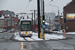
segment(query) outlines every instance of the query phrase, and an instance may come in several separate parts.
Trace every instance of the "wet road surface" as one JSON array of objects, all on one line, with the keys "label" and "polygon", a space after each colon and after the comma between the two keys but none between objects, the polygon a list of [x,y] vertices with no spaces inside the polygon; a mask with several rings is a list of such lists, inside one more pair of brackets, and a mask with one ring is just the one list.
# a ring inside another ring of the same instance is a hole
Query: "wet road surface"
[{"label": "wet road surface", "polygon": [[[13,41],[10,39],[13,35],[13,33],[10,33],[7,32],[0,34],[0,50],[75,50],[75,35],[67,35],[67,37],[72,37],[70,39],[62,40],[53,40],[43,41],[29,42],[28,41],[24,42]],[[1,38],[4,37],[6,38]]]}]

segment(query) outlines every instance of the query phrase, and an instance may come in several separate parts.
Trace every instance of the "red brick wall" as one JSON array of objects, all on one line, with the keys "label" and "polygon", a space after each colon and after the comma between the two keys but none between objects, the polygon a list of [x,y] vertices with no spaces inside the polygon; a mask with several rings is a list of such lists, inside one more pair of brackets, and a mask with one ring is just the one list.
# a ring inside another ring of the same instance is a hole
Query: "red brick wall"
[{"label": "red brick wall", "polygon": [[14,18],[14,23],[17,23],[17,24],[14,24],[14,29],[16,30],[17,29],[18,23],[18,18]]},{"label": "red brick wall", "polygon": [[[64,16],[66,19],[66,14],[71,13],[75,13],[75,0],[71,0],[73,1],[71,2],[67,5],[64,7]],[[66,22],[65,23],[65,29],[67,26],[66,32],[75,32],[75,20],[70,21],[70,20]]]},{"label": "red brick wall", "polygon": [[1,15],[2,13],[4,17],[5,15],[4,14],[1,10],[0,13]]},{"label": "red brick wall", "polygon": [[75,32],[75,21],[67,21],[65,25],[67,25],[65,26],[69,28],[65,30],[68,32]]}]

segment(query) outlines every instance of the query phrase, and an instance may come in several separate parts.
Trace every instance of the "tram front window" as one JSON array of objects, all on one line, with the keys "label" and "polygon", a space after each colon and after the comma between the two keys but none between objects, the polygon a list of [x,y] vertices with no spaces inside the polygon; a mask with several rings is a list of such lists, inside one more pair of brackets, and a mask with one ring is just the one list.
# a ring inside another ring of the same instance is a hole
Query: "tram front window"
[{"label": "tram front window", "polygon": [[21,31],[31,31],[31,25],[21,25]]}]

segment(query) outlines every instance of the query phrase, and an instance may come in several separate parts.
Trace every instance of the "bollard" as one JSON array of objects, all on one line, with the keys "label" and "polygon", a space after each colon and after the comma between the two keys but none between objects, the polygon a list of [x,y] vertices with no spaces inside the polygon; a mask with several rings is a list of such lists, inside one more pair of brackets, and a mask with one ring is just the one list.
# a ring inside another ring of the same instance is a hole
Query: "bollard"
[{"label": "bollard", "polygon": [[63,31],[63,36],[66,37],[65,30],[64,28]]}]

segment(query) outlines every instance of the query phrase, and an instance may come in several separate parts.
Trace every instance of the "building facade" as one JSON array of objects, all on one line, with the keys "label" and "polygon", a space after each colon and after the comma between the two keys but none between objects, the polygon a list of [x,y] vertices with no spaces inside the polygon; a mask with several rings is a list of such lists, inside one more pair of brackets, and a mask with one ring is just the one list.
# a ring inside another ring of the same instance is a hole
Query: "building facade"
[{"label": "building facade", "polygon": [[[0,15],[1,13],[4,17],[4,28],[10,30],[8,29],[12,29],[12,28],[16,30],[18,28],[16,27],[18,23],[18,17],[15,17],[15,13],[13,11],[3,10],[1,12],[0,10]],[[2,20],[2,19],[1,18],[1,20]]]},{"label": "building facade", "polygon": [[4,28],[5,27],[5,23],[4,19],[0,19],[0,28]]},{"label": "building facade", "polygon": [[69,4],[64,7],[64,18],[68,20],[65,22],[65,26],[66,32],[75,32],[75,0],[72,0]]},{"label": "building facade", "polygon": [[4,17],[1,13],[0,16],[0,28],[4,28],[5,26],[5,22]]}]

